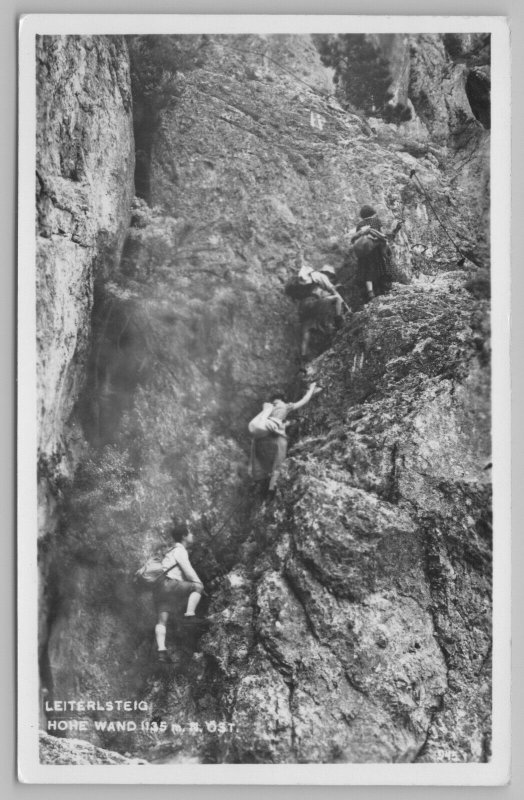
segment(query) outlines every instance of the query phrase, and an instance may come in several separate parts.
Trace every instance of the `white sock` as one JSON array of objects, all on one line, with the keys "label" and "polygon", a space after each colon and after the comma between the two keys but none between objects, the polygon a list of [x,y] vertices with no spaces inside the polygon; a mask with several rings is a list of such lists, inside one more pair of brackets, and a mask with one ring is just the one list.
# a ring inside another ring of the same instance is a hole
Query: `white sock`
[{"label": "white sock", "polygon": [[163,623],[158,623],[155,627],[155,635],[157,646],[159,651],[166,650],[165,642],[166,636],[166,627]]}]

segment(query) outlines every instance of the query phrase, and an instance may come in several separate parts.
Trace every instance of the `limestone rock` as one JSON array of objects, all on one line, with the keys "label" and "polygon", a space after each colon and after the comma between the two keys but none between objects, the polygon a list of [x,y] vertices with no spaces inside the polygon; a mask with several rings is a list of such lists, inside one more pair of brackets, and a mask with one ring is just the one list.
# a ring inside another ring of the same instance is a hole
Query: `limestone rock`
[{"label": "limestone rock", "polygon": [[[265,511],[264,524],[273,533],[261,546],[260,566],[255,565],[257,638],[271,664],[288,683],[295,727],[307,719],[305,739],[295,732],[287,750],[289,759],[330,761],[336,751],[343,760],[416,760],[482,760],[489,737],[486,702],[489,692],[487,666],[490,655],[490,483],[484,468],[490,457],[489,390],[484,359],[476,345],[478,317],[458,276],[449,275],[432,285],[414,284],[373,303],[310,369],[310,375],[324,386],[322,402],[308,407],[300,441],[292,452],[275,509]],[[267,690],[255,678],[262,668],[257,658],[244,666],[243,687],[250,687],[253,708],[266,707]],[[274,735],[257,720],[250,734],[250,754],[256,760],[272,759],[264,748]],[[280,726],[293,730],[287,706],[280,700]],[[213,649],[223,634],[219,625],[207,635]],[[338,710],[346,720],[340,733],[330,716]],[[308,709],[310,696],[323,711],[317,720]],[[223,685],[228,685],[227,659],[221,661]]]},{"label": "limestone rock", "polygon": [[[434,213],[451,225],[458,244],[478,260],[488,250],[485,230],[488,132],[467,107],[466,70],[440,36],[392,43],[399,69],[398,98],[405,95],[409,51],[409,98],[417,115],[412,128],[379,121],[375,127],[333,101],[331,79],[309,37],[216,36],[184,39],[184,66],[166,74],[146,143],[142,127],[140,197],[130,201],[126,182],[105,189],[131,216],[119,266],[101,270],[90,329],[84,316],[80,329],[91,349],[88,365],[80,359],[89,391],[83,392],[73,418],[83,438],[84,458],[56,497],[63,534],[52,543],[48,589],[52,617],[41,660],[49,687],[62,694],[145,697],[155,718],[175,725],[165,737],[97,737],[93,744],[136,753],[154,762],[248,763],[484,760],[489,756],[490,526],[489,314],[485,275],[457,266],[458,253]],[[168,547],[164,528],[172,512],[193,520],[199,536],[192,559],[208,590],[201,607],[213,624],[196,645],[172,623],[167,638],[176,663],[168,674],[154,661],[152,601],[134,590],[130,575],[156,547]],[[248,421],[272,395],[297,399],[309,379],[319,380],[324,390],[300,415],[275,503],[265,502],[248,478]],[[351,309],[341,330],[316,337],[307,375],[300,371],[297,311],[282,290],[302,258],[316,267],[332,263]],[[404,225],[394,244],[396,269],[394,291],[362,308],[350,239],[361,204],[372,202],[388,229],[400,218]],[[75,230],[86,244],[97,239],[89,214],[60,215],[54,206],[47,213],[53,249],[60,234],[73,249]],[[72,187],[71,172],[46,179],[67,207],[90,202],[84,178]],[[139,84],[145,51],[132,41],[135,125],[142,125],[145,103]],[[130,68],[122,53],[114,80],[119,119],[127,125],[119,79]],[[93,272],[82,262],[85,278],[70,276],[75,298],[84,286],[90,309]],[[92,51],[90,40],[52,45],[75,49],[80,66]],[[117,253],[125,214],[115,212],[111,253]],[[421,77],[425,70],[434,92],[425,105]],[[69,357],[59,342],[61,372],[68,374]],[[98,158],[99,146],[94,138],[85,159]],[[62,300],[75,324],[79,308]],[[55,253],[43,244],[44,267]],[[129,179],[122,146],[119,167]],[[67,391],[60,419],[73,402]],[[42,311],[55,305],[44,293]],[[220,737],[207,726],[224,724]],[[54,310],[47,327],[57,328]],[[58,147],[54,138],[41,151]]]},{"label": "limestone rock", "polygon": [[125,42],[121,37],[44,37],[37,37],[37,282],[39,455],[52,474],[63,454],[65,426],[85,379],[85,367],[90,344],[90,320],[95,276],[110,272],[118,261],[128,220],[133,183],[133,139],[129,74]]},{"label": "limestone rock", "polygon": [[61,518],[62,481],[73,473],[80,454],[85,450],[85,435],[71,413],[86,383],[87,367],[92,341],[91,319],[95,280],[110,273],[118,263],[129,218],[129,206],[133,191],[134,156],[129,67],[126,46],[122,37],[62,37],[38,36],[36,43],[37,86],[36,265],[37,372],[38,408],[38,533],[44,543],[40,552],[39,615],[40,651],[46,647],[50,585],[50,554],[48,538],[55,535]]}]

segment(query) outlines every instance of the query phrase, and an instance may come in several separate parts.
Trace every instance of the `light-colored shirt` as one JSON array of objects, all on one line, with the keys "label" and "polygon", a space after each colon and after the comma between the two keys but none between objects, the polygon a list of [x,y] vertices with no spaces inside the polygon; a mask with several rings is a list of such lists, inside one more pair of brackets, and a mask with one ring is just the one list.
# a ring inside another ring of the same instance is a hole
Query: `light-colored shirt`
[{"label": "light-colored shirt", "polygon": [[323,289],[331,293],[335,293],[335,287],[327,276],[323,273],[315,270],[316,271],[312,271],[311,276],[312,281]]},{"label": "light-colored shirt", "polygon": [[178,541],[173,548],[165,555],[162,561],[162,565],[163,569],[167,570],[166,577],[177,580],[184,580],[202,583],[196,572],[191,565],[186,548]]},{"label": "light-colored shirt", "polygon": [[298,277],[303,284],[314,284],[315,287],[311,293],[320,296],[334,295],[336,291],[334,286],[328,277],[320,271],[314,270],[310,267],[304,264],[300,269]]}]

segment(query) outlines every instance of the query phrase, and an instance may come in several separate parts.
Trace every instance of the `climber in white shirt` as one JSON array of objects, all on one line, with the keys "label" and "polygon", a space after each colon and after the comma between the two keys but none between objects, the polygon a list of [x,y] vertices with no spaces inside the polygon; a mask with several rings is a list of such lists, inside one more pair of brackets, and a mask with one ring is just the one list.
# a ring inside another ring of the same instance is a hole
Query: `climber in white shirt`
[{"label": "climber in white shirt", "polygon": [[155,627],[155,636],[157,645],[159,661],[171,662],[165,643],[169,613],[179,613],[186,605],[183,622],[188,625],[197,625],[203,621],[196,617],[195,613],[204,589],[203,584],[190,562],[188,552],[194,541],[193,533],[188,529],[187,523],[178,521],[173,523],[171,534],[175,542],[174,546],[165,556],[162,562],[162,566],[167,572],[154,590],[154,599],[157,616],[157,623]]}]

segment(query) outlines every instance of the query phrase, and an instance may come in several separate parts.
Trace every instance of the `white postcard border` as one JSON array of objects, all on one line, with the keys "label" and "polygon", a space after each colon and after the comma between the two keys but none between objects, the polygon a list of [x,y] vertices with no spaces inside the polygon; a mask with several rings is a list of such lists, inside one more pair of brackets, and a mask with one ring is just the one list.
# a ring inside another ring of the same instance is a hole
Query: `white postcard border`
[{"label": "white postcard border", "polygon": [[[26,783],[99,783],[204,784],[501,785],[509,780],[510,748],[510,402],[509,325],[510,293],[510,102],[509,29],[505,18],[490,16],[407,16],[137,15],[34,14],[21,18],[19,59],[18,339],[18,660],[18,742],[19,778]],[[35,35],[158,33],[304,33],[308,32],[492,32],[492,73],[491,226],[492,260],[496,280],[492,279],[493,419],[494,551],[493,683],[493,758],[488,764],[353,764],[68,766],[40,765],[38,758],[38,682],[37,637],[38,592],[36,550],[37,532],[36,459],[36,301],[34,215],[34,177],[36,128]]]}]

